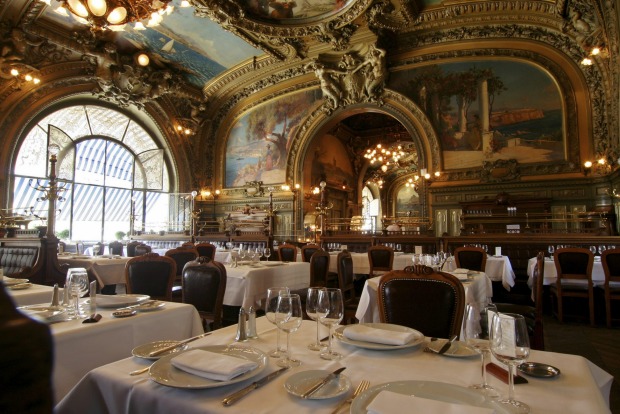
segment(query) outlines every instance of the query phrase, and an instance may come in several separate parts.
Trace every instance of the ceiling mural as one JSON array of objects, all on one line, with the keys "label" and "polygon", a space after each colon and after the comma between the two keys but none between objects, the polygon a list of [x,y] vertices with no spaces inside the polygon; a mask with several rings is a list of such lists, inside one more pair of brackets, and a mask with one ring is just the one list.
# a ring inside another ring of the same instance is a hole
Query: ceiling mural
[{"label": "ceiling mural", "polygon": [[338,11],[352,1],[350,0],[310,0],[290,1],[252,0],[245,0],[247,10],[253,17],[274,19],[278,20],[287,19],[305,19],[325,16]]}]

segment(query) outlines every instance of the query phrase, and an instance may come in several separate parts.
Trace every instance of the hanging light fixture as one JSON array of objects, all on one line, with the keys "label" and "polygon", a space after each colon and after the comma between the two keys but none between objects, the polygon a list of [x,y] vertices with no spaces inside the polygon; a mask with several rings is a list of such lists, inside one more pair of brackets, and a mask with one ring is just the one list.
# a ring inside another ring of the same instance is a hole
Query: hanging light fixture
[{"label": "hanging light fixture", "polygon": [[170,0],[59,0],[63,7],[67,9],[77,20],[86,23],[90,25],[92,31],[114,30],[118,31],[123,29],[124,24],[135,23],[135,30],[144,29],[143,21],[148,21],[147,26],[151,27],[156,26],[162,21],[164,15],[172,13],[173,7],[169,4]]},{"label": "hanging light fixture", "polygon": [[406,155],[406,153],[399,141],[395,144],[388,146],[379,143],[373,148],[368,148],[364,154],[364,157],[369,160],[371,165],[378,163],[380,164],[380,169],[385,173],[391,168],[399,165],[399,160]]}]

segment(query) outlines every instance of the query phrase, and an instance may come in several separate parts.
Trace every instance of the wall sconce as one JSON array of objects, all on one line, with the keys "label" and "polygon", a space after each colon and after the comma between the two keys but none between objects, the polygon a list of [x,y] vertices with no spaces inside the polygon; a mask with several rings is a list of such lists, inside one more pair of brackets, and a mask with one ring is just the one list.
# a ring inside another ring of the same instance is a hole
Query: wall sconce
[{"label": "wall sconce", "polygon": [[134,55],[135,62],[139,65],[143,67],[145,67],[149,65],[150,61],[150,58],[147,53],[141,52]]},{"label": "wall sconce", "polygon": [[607,58],[609,57],[609,53],[607,49],[605,47],[601,47],[595,46],[590,51],[588,55],[582,59],[581,64],[584,66],[590,66],[594,63],[593,59],[597,57]]},{"label": "wall sconce", "polygon": [[591,172],[598,175],[606,175],[612,172],[612,166],[608,163],[605,157],[602,157],[597,160],[596,164],[588,160],[584,162],[583,167],[583,172],[584,176],[588,176]]},{"label": "wall sconce", "polygon": [[38,71],[34,70],[31,70],[27,73],[23,73],[14,66],[10,71],[10,75],[14,77],[17,82],[17,86],[13,86],[17,89],[20,89],[25,83],[30,83],[34,85],[38,85],[41,81],[40,77],[38,75]]},{"label": "wall sconce", "polygon": [[176,126],[176,129],[179,134],[189,136],[194,134],[194,131],[190,128],[181,124],[182,123],[178,123]]}]

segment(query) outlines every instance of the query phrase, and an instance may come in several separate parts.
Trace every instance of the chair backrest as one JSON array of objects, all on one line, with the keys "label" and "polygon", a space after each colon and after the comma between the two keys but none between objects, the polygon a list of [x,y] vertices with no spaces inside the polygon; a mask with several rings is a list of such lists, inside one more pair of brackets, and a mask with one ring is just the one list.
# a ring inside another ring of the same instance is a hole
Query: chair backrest
[{"label": "chair backrest", "polygon": [[84,243],[81,241],[77,241],[76,244],[76,250],[77,254],[84,254],[85,248]]},{"label": "chair backrest", "polygon": [[382,245],[378,245],[369,247],[367,252],[368,256],[370,272],[369,270],[369,276],[372,277],[375,271],[391,271],[393,267],[394,251],[391,247]]},{"label": "chair backrest", "polygon": [[620,248],[604,250],[601,256],[601,260],[605,276],[605,288],[608,289],[610,282],[620,282]]},{"label": "chair backrest", "polygon": [[199,257],[199,253],[197,249],[193,246],[182,246],[172,249],[166,251],[164,255],[171,258],[175,261],[177,270],[177,276],[181,276],[183,270],[186,263],[195,260]]},{"label": "chair backrest", "polygon": [[330,257],[329,253],[322,250],[319,250],[314,253],[310,259],[310,286],[326,287],[327,283],[327,279],[329,271],[329,267]]},{"label": "chair backrest", "polygon": [[287,262],[295,262],[297,259],[297,248],[295,245],[284,243],[279,246],[278,251],[279,260]]},{"label": "chair backrest", "polygon": [[104,243],[100,242],[98,242],[94,244],[93,247],[95,246],[99,246],[99,252],[97,253],[96,254],[93,248],[93,255],[104,255],[105,251],[105,247]]},{"label": "chair backrest", "polygon": [[151,253],[152,249],[151,246],[147,245],[143,243],[140,243],[135,247],[134,252],[134,256],[140,256],[149,253]]},{"label": "chair backrest", "polygon": [[394,270],[381,276],[378,289],[378,302],[381,322],[402,325],[415,329],[430,337],[447,338],[460,333],[465,304],[465,297],[463,285],[455,276],[442,272],[436,272],[432,268],[421,265],[415,265],[403,270]]},{"label": "chair backrest", "polygon": [[457,248],[453,251],[457,268],[463,268],[483,272],[485,271],[487,254],[485,250],[481,248],[472,246],[462,246]]},{"label": "chair backrest", "polygon": [[213,261],[215,257],[216,247],[216,246],[212,244],[207,242],[202,242],[204,243],[199,243],[195,245],[196,250],[198,251],[199,257],[206,257]]},{"label": "chair backrest", "polygon": [[127,261],[125,268],[126,289],[128,294],[144,294],[149,295],[154,299],[171,301],[173,283],[177,272],[176,267],[176,263],[172,258],[158,255],[157,253],[147,253],[143,255],[134,257]]},{"label": "chair backrest", "polygon": [[555,249],[554,258],[557,274],[556,286],[561,292],[562,279],[579,280],[587,280],[590,288],[592,288],[592,271],[594,259],[594,255],[589,249],[570,247],[566,248]]},{"label": "chair backrest", "polygon": [[301,257],[302,261],[306,262],[310,262],[310,258],[316,251],[321,250],[322,250],[319,245],[313,244],[308,244],[301,247]]},{"label": "chair backrest", "polygon": [[123,244],[119,241],[113,241],[108,244],[109,252],[110,254],[115,255],[123,255]]},{"label": "chair backrest", "polygon": [[192,262],[183,269],[182,296],[182,302],[194,305],[203,318],[211,319],[213,323],[211,327],[218,330],[222,324],[223,302],[227,279],[227,273],[225,268],[221,263],[213,261],[205,257],[200,257],[194,262]]},{"label": "chair backrest", "polygon": [[353,261],[350,252],[345,250],[338,253],[337,258],[338,286],[341,290],[344,303],[355,301],[356,297],[354,283]]},{"label": "chair backrest", "polygon": [[139,242],[134,240],[127,243],[126,248],[127,257],[135,257],[136,255],[136,247],[142,243]]}]

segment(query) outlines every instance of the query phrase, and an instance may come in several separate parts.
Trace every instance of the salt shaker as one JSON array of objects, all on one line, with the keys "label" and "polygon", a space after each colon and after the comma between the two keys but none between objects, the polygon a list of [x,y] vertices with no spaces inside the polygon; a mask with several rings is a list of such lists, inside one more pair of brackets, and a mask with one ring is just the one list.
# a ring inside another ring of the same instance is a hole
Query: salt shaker
[{"label": "salt shaker", "polygon": [[60,306],[59,297],[59,288],[57,283],[55,283],[53,289],[53,294],[51,303],[50,307],[56,308]]},{"label": "salt shaker", "polygon": [[258,338],[258,336],[256,328],[256,311],[253,306],[251,306],[248,311],[248,316],[247,337],[250,339],[254,339]]},{"label": "salt shaker", "polygon": [[247,337],[247,333],[246,322],[247,314],[244,308],[242,307],[241,306],[239,313],[238,325],[237,334],[235,340],[237,342],[245,342],[249,339]]}]

